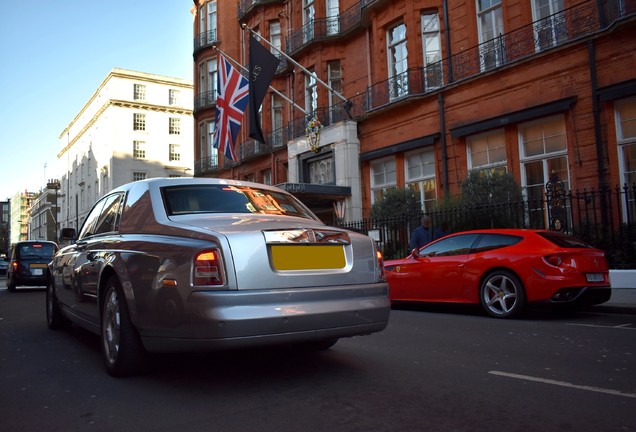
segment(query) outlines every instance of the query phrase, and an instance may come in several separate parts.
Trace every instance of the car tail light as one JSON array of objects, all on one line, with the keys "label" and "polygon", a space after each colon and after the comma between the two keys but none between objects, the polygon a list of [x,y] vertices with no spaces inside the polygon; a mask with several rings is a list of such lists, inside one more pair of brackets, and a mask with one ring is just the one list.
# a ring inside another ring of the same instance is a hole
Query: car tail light
[{"label": "car tail light", "polygon": [[220,252],[217,248],[199,253],[195,258],[194,265],[194,274],[193,281],[194,285],[210,285],[219,286],[225,284],[223,268]]},{"label": "car tail light", "polygon": [[385,280],[384,264],[383,257],[382,253],[379,248],[376,251],[376,256],[377,258],[380,271],[380,278],[383,280]]},{"label": "car tail light", "polygon": [[549,264],[556,267],[560,266],[563,262],[563,258],[559,255],[549,255],[544,257],[543,256],[544,261]]}]

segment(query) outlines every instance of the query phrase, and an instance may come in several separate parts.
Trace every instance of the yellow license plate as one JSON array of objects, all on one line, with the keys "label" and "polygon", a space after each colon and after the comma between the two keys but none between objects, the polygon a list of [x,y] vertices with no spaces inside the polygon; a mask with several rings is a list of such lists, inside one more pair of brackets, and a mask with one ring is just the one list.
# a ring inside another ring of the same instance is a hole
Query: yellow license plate
[{"label": "yellow license plate", "polygon": [[33,263],[28,266],[31,268],[46,268],[47,266],[47,264]]},{"label": "yellow license plate", "polygon": [[277,270],[305,270],[328,269],[337,269],[344,268],[346,264],[343,245],[271,245],[270,254],[273,268]]}]

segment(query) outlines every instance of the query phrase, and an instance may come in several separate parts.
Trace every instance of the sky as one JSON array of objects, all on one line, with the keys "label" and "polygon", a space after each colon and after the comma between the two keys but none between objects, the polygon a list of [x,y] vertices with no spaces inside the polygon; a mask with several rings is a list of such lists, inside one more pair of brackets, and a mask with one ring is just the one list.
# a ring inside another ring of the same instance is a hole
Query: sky
[{"label": "sky", "polygon": [[105,1],[79,0],[0,0],[0,202],[22,191],[37,192],[45,186],[47,180],[62,176],[57,170],[57,155],[61,149],[59,137],[113,68],[117,68],[193,80],[193,18],[190,11],[192,0],[109,0]]}]

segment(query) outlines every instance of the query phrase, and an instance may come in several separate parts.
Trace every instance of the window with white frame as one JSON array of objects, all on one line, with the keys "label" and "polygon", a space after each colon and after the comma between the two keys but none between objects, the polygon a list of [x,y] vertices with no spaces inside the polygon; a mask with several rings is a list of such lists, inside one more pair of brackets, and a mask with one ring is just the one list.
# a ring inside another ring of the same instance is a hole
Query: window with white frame
[{"label": "window with white frame", "polygon": [[146,86],[141,84],[134,84],[134,100],[144,101],[146,98]]},{"label": "window with white frame", "polygon": [[315,13],[314,0],[303,0],[303,42],[306,43],[313,40],[314,34],[314,25]]},{"label": "window with white frame", "polygon": [[169,118],[169,134],[172,135],[179,135],[180,133],[180,118]]},{"label": "window with white frame", "polygon": [[565,41],[568,36],[566,27],[565,16],[562,12],[564,8],[564,0],[533,0],[532,5],[534,33],[536,49],[538,51],[546,49]]},{"label": "window with white frame", "polygon": [[428,89],[440,87],[443,83],[442,53],[440,33],[439,19],[437,13],[423,13],[421,17],[422,41],[423,51],[425,88]]},{"label": "window with white frame", "polygon": [[272,183],[272,173],[271,169],[267,169],[262,171],[262,183],[267,185],[271,185]]},{"label": "window with white frame", "polygon": [[339,0],[326,0],[326,18],[327,35],[335,35],[339,33],[340,26],[339,25]]},{"label": "window with white frame", "polygon": [[217,0],[206,2],[199,10],[199,19],[200,45],[206,45],[215,42],[217,37]]},{"label": "window with white frame", "polygon": [[271,104],[272,138],[272,145],[275,147],[279,147],[284,144],[283,125],[283,101],[281,97],[275,94],[271,94]]},{"label": "window with white frame", "polygon": [[[327,63],[328,71],[328,83],[335,92],[342,94],[343,85],[342,81],[341,64],[340,60],[334,60]],[[330,122],[336,122],[342,120],[344,117],[343,109],[344,105],[340,103],[341,99],[332,92],[328,92],[329,106]]]},{"label": "window with white frame", "polygon": [[147,173],[143,172],[133,172],[133,181],[137,181],[146,179],[147,177]]},{"label": "window with white frame", "polygon": [[179,161],[181,160],[181,156],[180,145],[176,144],[169,144],[169,161]]},{"label": "window with white frame", "polygon": [[217,94],[218,78],[217,59],[213,58],[203,62],[199,66],[199,87],[200,97],[204,105],[208,106],[216,103]]},{"label": "window with white frame", "polygon": [[[620,100],[615,103],[615,117],[617,136],[619,163],[620,169],[621,186],[633,187],[636,183],[636,97],[632,97]],[[625,221],[627,221],[627,214],[636,215],[636,203],[633,194],[627,197],[628,201],[628,207],[623,209],[623,216]]]},{"label": "window with white frame", "polygon": [[477,13],[479,33],[479,44],[481,70],[487,70],[502,64],[504,56],[503,47],[499,39],[504,30],[503,25],[502,0],[477,0]]},{"label": "window with white frame", "polygon": [[141,113],[134,113],[133,116],[133,130],[136,131],[145,131],[146,129],[146,115]]},{"label": "window with white frame", "polygon": [[468,170],[492,170],[507,173],[507,161],[505,143],[505,134],[502,128],[497,130],[470,136],[467,139],[468,165]]},{"label": "window with white frame", "polygon": [[[280,21],[274,20],[275,21],[270,21],[269,26],[269,41],[272,46],[270,49],[271,53],[278,58],[282,57],[279,51],[282,51],[282,37]],[[273,47],[277,48],[278,50],[274,49]]]},{"label": "window with white frame", "polygon": [[316,75],[312,68],[309,75],[305,74],[305,110],[309,116],[316,115],[318,104],[318,95]]},{"label": "window with white frame", "polygon": [[403,22],[388,30],[387,39],[388,66],[389,76],[389,95],[391,99],[402,97],[408,94],[408,57],[406,33],[406,26]]},{"label": "window with white frame", "polygon": [[569,190],[569,180],[566,127],[564,115],[558,115],[519,125],[519,141],[522,185],[527,199],[529,208],[530,226],[535,227],[547,226],[547,210],[544,205],[545,197],[545,185],[550,179],[562,180],[565,191]]},{"label": "window with white frame", "polygon": [[174,105],[178,105],[180,101],[179,98],[180,94],[179,90],[173,89],[169,89],[169,105],[174,106]]},{"label": "window with white frame", "polygon": [[199,148],[200,156],[202,160],[213,161],[213,165],[216,166],[217,162],[217,155],[218,149],[212,147],[213,141],[213,137],[215,126],[215,121],[207,121],[199,124]]},{"label": "window with white frame", "polygon": [[437,202],[436,174],[435,169],[435,157],[434,148],[431,147],[425,150],[411,153],[406,155],[405,160],[405,178],[406,186],[414,192],[419,202],[423,211],[427,211],[435,207]]},{"label": "window with white frame", "polygon": [[397,186],[396,175],[396,162],[394,157],[373,161],[371,164],[371,192],[372,204],[377,201],[381,200],[384,195],[384,192],[388,189],[394,188]]},{"label": "window with white frame", "polygon": [[133,141],[133,157],[136,159],[146,159],[146,142],[142,141]]}]

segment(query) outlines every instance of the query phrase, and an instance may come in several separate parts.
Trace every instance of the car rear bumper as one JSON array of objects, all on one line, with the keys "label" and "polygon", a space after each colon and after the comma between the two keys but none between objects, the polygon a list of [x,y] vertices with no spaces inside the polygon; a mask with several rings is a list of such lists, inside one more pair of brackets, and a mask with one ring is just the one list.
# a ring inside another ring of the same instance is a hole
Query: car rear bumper
[{"label": "car rear bumper", "polygon": [[14,276],[10,278],[11,282],[18,286],[32,286],[30,287],[39,286],[47,286],[47,280],[46,276]]},{"label": "car rear bumper", "polygon": [[602,286],[586,287],[573,287],[560,289],[551,297],[550,302],[562,304],[567,303],[572,303],[584,305],[591,305],[600,304],[608,301],[611,297],[611,286]]},{"label": "car rear bumper", "polygon": [[296,288],[292,289],[219,292],[202,291],[192,293],[182,308],[178,305],[170,306],[174,317],[166,317],[167,321],[178,325],[161,329],[139,328],[144,345],[147,350],[155,352],[184,351],[195,351],[256,346],[283,343],[304,342],[369,334],[383,330],[387,326],[390,313],[390,306],[387,283],[336,287]]}]

